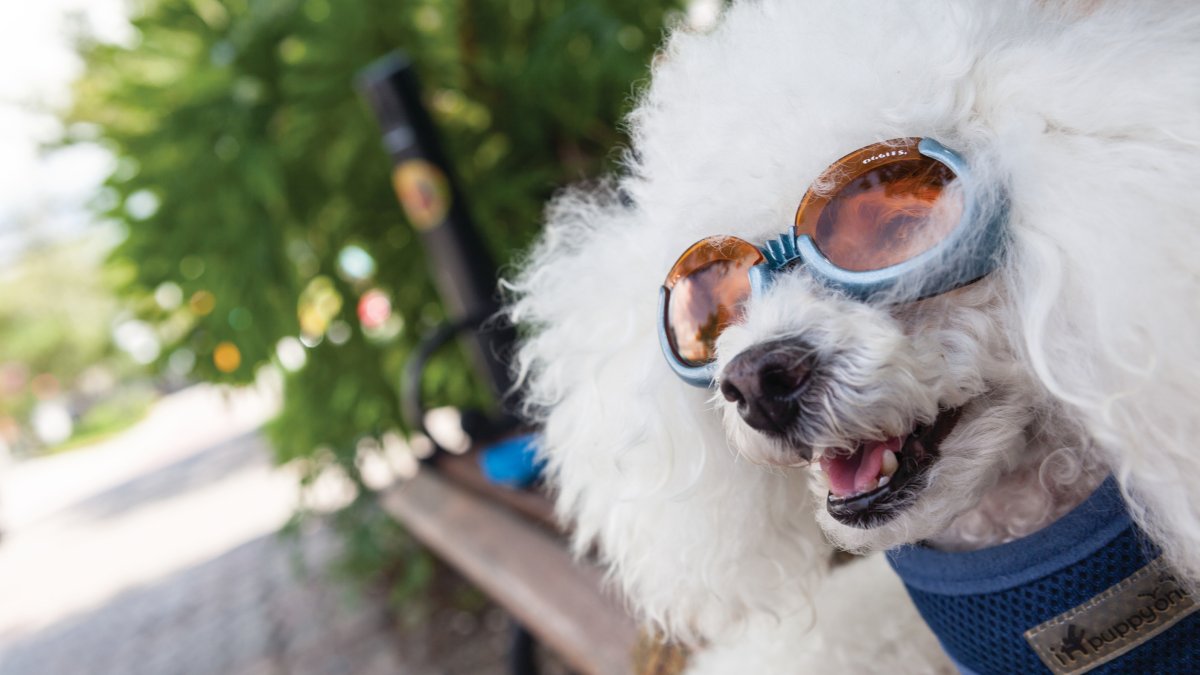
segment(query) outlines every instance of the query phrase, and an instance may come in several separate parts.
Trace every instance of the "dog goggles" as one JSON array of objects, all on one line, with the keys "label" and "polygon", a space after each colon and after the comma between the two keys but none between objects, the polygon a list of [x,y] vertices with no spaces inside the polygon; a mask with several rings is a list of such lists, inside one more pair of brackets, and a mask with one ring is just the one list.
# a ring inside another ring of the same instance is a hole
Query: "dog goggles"
[{"label": "dog goggles", "polygon": [[801,264],[817,283],[859,300],[901,303],[941,294],[978,280],[997,267],[1002,243],[1003,208],[987,208],[983,192],[972,183],[966,163],[957,153],[928,138],[903,138],[870,145],[841,158],[822,173],[804,195],[796,213],[794,228],[761,248],[732,236],[712,236],[690,246],[674,264],[660,290],[658,327],[661,348],[673,370],[689,384],[706,387],[715,381],[715,342],[724,329],[742,317],[744,301],[766,289],[776,273]]}]

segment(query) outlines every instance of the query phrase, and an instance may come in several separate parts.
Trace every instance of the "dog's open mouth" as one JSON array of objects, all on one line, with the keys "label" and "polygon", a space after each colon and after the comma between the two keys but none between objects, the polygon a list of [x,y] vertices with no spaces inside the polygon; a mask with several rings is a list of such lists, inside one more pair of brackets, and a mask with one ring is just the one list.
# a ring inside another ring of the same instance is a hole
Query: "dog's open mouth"
[{"label": "dog's open mouth", "polygon": [[819,462],[829,484],[827,510],[837,521],[853,527],[868,528],[887,522],[915,499],[925,484],[928,470],[937,458],[940,444],[958,422],[962,408],[942,411],[932,425],[919,425],[909,434],[886,439],[859,442],[852,452],[825,451]]}]

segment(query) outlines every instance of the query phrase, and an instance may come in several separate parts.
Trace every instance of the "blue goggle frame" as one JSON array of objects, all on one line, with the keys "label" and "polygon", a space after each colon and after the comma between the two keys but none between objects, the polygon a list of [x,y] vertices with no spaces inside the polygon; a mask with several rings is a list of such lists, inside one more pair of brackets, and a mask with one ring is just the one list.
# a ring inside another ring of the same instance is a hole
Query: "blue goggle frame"
[{"label": "blue goggle frame", "polygon": [[[861,301],[885,300],[892,304],[910,302],[944,293],[969,284],[987,275],[999,266],[1004,245],[1007,210],[1003,198],[988,204],[983,191],[972,180],[968,165],[960,155],[930,138],[922,138],[917,146],[920,154],[941,162],[953,172],[964,197],[964,212],[954,229],[930,249],[902,262],[876,270],[854,271],[837,266],[822,254],[810,234],[798,235],[790,231],[758,248],[765,260],[748,270],[751,298],[765,293],[776,275],[800,265],[821,285]],[[686,382],[698,387],[711,387],[716,381],[716,361],[690,366],[677,356],[668,335],[668,308],[669,290],[664,284],[659,290],[658,331],[661,349],[673,371]]]}]

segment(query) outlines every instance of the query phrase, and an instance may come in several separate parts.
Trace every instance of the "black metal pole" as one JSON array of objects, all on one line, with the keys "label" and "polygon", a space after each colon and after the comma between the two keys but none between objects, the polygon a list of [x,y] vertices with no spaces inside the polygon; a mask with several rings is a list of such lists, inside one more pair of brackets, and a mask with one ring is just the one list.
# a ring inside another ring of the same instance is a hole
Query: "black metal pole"
[{"label": "black metal pole", "polygon": [[[459,321],[494,315],[498,311],[497,270],[468,212],[464,195],[438,139],[437,130],[423,103],[415,69],[403,54],[394,53],[367,67],[359,76],[358,87],[378,118],[385,147],[393,162],[393,186],[409,221],[419,233],[440,295],[452,320]],[[466,334],[465,339],[473,358],[499,398],[510,389],[512,381],[504,358],[510,353],[515,340],[515,333],[510,327],[486,327]]]}]

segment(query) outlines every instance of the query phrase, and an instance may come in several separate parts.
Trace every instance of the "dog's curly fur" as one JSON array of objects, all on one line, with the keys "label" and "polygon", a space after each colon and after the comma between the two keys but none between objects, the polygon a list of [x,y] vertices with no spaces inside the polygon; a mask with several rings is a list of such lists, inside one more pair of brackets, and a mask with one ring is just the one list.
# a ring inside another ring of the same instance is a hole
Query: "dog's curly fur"
[{"label": "dog's curly fur", "polygon": [[[861,553],[922,540],[947,549],[979,548],[1031,533],[1079,502],[1107,474],[1116,476],[1133,516],[1184,576],[1200,580],[1200,415],[1200,6],[1190,0],[1077,2],[964,0],[761,0],[733,4],[711,32],[674,31],[630,120],[633,143],[622,178],[563,194],[550,206],[545,234],[512,285],[511,316],[528,330],[518,358],[530,408],[544,427],[544,448],[562,516],[573,523],[578,551],[594,546],[643,619],[681,639],[708,643],[693,668],[705,672],[794,672],[818,663],[851,671],[926,672],[947,664],[879,556],[831,569],[829,541]],[[767,340],[802,340],[818,354],[819,394],[781,441],[753,431],[719,394],[685,385],[665,364],[655,336],[657,290],[674,259],[698,238],[728,233],[758,244],[787,229],[803,191],[831,161],[871,142],[907,136],[932,136],[965,155],[976,177],[1008,198],[1007,247],[1002,268],[974,285],[900,308],[854,302],[814,285],[801,267],[748,304],[744,321],[727,329],[718,342],[719,365]],[[964,411],[915,501],[888,522],[864,530],[839,524],[823,508],[824,489],[801,464],[798,448],[827,453],[861,439],[899,435],[957,405]]]}]

